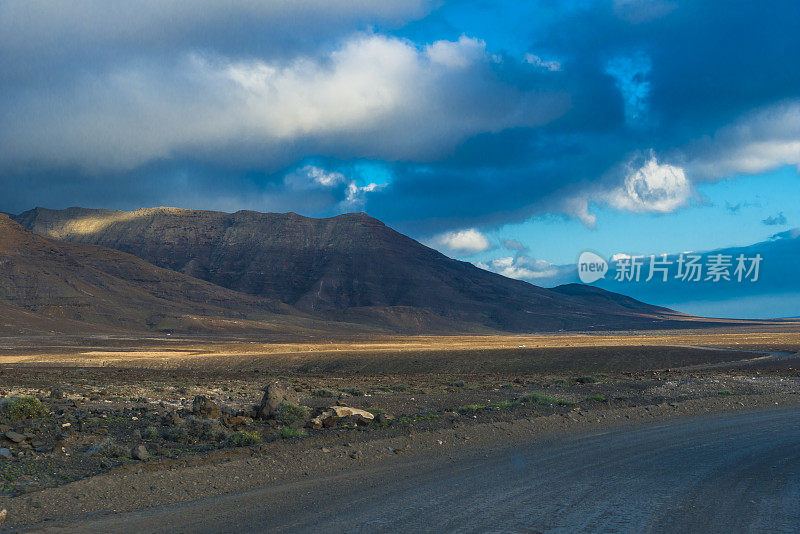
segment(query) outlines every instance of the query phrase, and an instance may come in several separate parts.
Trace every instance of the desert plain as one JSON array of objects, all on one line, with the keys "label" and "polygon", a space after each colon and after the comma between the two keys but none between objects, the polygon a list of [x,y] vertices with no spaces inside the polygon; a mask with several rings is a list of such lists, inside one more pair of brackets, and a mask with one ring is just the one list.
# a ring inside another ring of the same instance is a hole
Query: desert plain
[{"label": "desert plain", "polygon": [[[453,458],[519,442],[650,424],[657,420],[800,405],[800,324],[791,320],[709,328],[659,331],[570,333],[518,336],[370,336],[304,341],[247,337],[115,336],[111,335],[11,337],[0,340],[0,400],[4,407],[0,467],[0,509],[6,510],[4,528],[83,530],[84,522],[231,495],[239,492],[393,464]],[[289,392],[281,410],[265,415],[262,400],[270,386]],[[353,409],[346,413],[331,415],[333,407]],[[31,406],[16,406],[24,398]]]}]

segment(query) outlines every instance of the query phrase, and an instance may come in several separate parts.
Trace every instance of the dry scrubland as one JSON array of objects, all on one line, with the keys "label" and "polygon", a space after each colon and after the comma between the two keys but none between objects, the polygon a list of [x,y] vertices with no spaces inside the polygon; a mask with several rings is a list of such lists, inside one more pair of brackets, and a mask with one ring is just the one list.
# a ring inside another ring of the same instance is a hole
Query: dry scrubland
[{"label": "dry scrubland", "polygon": [[[660,417],[762,406],[800,404],[800,329],[785,323],[776,332],[760,326],[742,330],[515,336],[385,337],[333,342],[266,343],[253,339],[204,339],[100,337],[0,338],[0,509],[8,509],[8,525],[94,511],[132,509],[192,499],[297,476],[302,476],[449,447],[459,448],[497,443],[560,431],[616,425]],[[258,409],[265,386],[278,382],[289,392],[279,410],[267,415]],[[375,417],[328,417],[323,426],[309,421],[337,405],[364,410]]]}]

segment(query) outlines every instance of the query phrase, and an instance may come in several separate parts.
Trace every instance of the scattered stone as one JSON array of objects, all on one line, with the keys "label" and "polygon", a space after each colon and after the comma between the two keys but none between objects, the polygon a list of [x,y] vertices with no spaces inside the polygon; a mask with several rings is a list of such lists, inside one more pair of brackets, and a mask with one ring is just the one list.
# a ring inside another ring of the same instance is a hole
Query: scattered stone
[{"label": "scattered stone", "polygon": [[0,524],[2,524],[6,522],[7,517],[8,513],[6,509],[2,509],[1,511],[0,509]]},{"label": "scattered stone", "polygon": [[365,417],[362,415],[358,414],[356,415],[350,416],[346,419],[356,424],[356,426],[366,426],[370,424],[373,420]]},{"label": "scattered stone", "polygon": [[13,454],[10,449],[6,448],[0,448],[0,458],[8,459],[12,459],[13,458]]},{"label": "scattered stone", "polygon": [[50,391],[49,396],[50,399],[58,400],[62,400],[66,397],[62,388],[58,386],[56,386]]},{"label": "scattered stone", "polygon": [[330,453],[331,451],[332,450],[326,447],[322,447],[321,452],[326,453]]},{"label": "scattered stone", "polygon": [[149,454],[145,446],[141,444],[131,449],[131,456],[133,459],[143,461],[149,459]]},{"label": "scattered stone", "polygon": [[359,450],[354,450],[348,455],[353,459],[362,459],[363,457],[363,453]]},{"label": "scattered stone", "polygon": [[274,382],[267,386],[259,407],[258,413],[259,417],[266,419],[273,417],[278,407],[283,403],[287,403],[297,405],[299,404],[299,397],[296,391],[292,387],[285,386],[278,382]]},{"label": "scattered stone", "polygon": [[196,416],[205,419],[216,419],[220,417],[222,413],[220,407],[215,403],[206,397],[201,395],[194,397],[192,407],[192,413]]},{"label": "scattered stone", "polygon": [[323,427],[328,428],[334,428],[340,419],[349,418],[357,425],[363,426],[371,423],[375,417],[372,413],[362,410],[345,406],[337,406],[331,407],[309,421],[307,426],[311,428],[318,429]]},{"label": "scattered stone", "polygon": [[16,432],[9,430],[4,435],[7,439],[15,443],[21,443],[25,441],[25,436]]}]

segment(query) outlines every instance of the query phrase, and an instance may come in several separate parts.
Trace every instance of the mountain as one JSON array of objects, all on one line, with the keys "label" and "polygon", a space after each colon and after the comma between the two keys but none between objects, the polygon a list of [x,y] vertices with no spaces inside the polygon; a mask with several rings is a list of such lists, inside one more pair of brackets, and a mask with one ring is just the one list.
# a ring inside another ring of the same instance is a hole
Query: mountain
[{"label": "mountain", "polygon": [[45,238],[28,231],[5,215],[0,216],[0,332],[13,334],[35,332],[118,332],[158,330],[162,331],[205,332],[277,331],[283,329],[315,328],[315,321],[289,306],[277,301],[238,293],[186,275],[157,267],[135,256],[95,245],[59,242]]},{"label": "mountain", "polygon": [[13,217],[26,228],[50,239],[108,247],[134,255],[161,268],[172,270],[242,293],[280,302],[321,319],[383,325],[395,330],[497,330],[523,332],[597,328],[642,328],[665,327],[686,317],[681,314],[610,293],[579,291],[566,288],[549,290],[482,270],[467,262],[456,261],[401,234],[365,214],[347,214],[321,220],[293,214],[246,212],[227,213],[169,208],[144,209],[131,212],[74,208],[58,211],[38,208]]}]

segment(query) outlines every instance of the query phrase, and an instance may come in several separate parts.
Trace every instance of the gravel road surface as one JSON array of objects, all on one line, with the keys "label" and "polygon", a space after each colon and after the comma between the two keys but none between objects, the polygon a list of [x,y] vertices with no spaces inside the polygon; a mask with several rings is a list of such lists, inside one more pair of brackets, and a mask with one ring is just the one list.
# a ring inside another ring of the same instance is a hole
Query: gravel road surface
[{"label": "gravel road surface", "polygon": [[537,532],[800,532],[800,408],[795,407],[740,413],[693,417],[610,431],[532,441],[530,445],[480,450],[453,458],[438,455],[383,467],[351,470],[331,476],[307,478],[293,482],[141,512],[91,518],[73,524],[49,525],[49,531],[146,532],[376,532],[380,531]]}]

